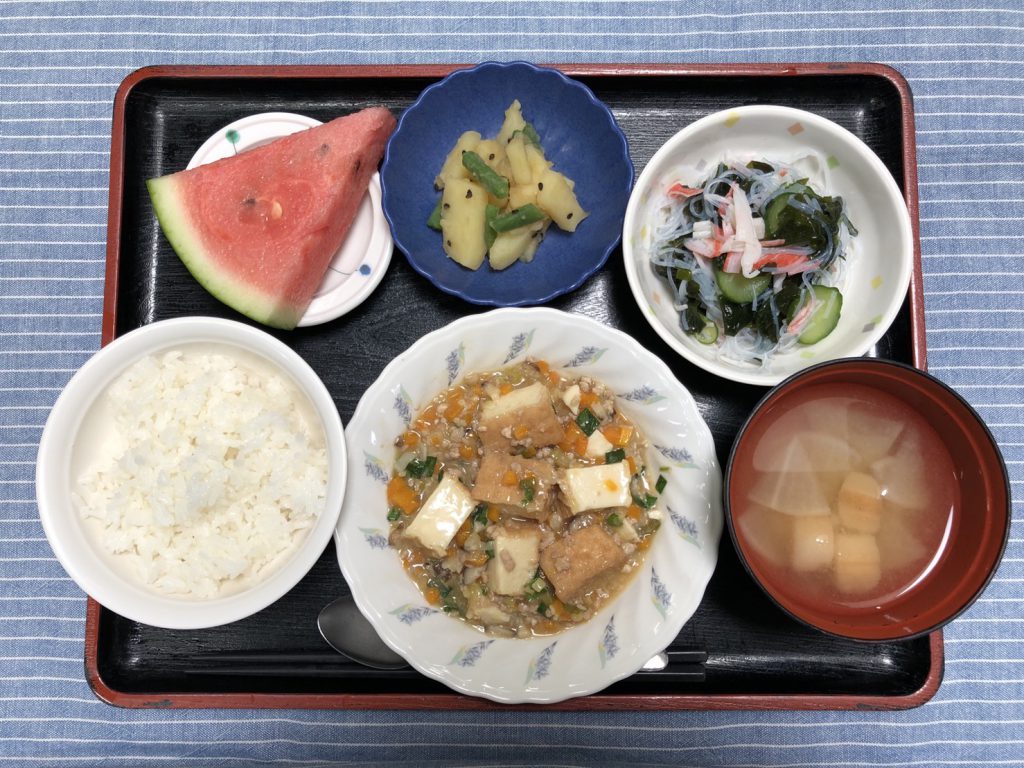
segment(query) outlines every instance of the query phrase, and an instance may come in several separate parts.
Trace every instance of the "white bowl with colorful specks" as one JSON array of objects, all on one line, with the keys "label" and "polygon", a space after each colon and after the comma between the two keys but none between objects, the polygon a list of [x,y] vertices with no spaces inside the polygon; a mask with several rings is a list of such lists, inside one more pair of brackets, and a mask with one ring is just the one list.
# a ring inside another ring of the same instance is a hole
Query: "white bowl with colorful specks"
[{"label": "white bowl with colorful specks", "polygon": [[[721,500],[722,480],[712,437],[691,396],[663,362],[626,335],[591,319],[547,308],[509,308],[463,318],[420,339],[390,364],[363,396],[346,430],[349,442],[348,487],[335,538],[341,570],[359,607],[383,640],[420,672],[460,692],[506,703],[549,703],[593,693],[631,675],[670,644],[697,609],[716,564],[723,519]],[[587,375],[603,382],[617,394],[618,405],[645,435],[650,445],[647,465],[659,467],[668,480],[658,505],[664,521],[643,564],[627,587],[589,621],[553,636],[521,639],[491,637],[428,604],[388,543],[386,488],[395,456],[394,442],[418,411],[442,391],[468,374],[498,369],[528,358],[541,359],[568,375]]]},{"label": "white bowl with colorful specks", "polygon": [[[639,177],[627,207],[622,245],[627,277],[635,299],[652,328],[678,353],[695,365],[721,377],[748,384],[773,386],[799,370],[831,359],[862,356],[872,351],[897,317],[907,296],[914,264],[915,240],[910,215],[902,194],[886,165],[862,140],[838,124],[810,112],[782,106],[754,105],[719,111],[694,122],[677,133],[656,152]],[[852,241],[839,286],[844,298],[838,327],[820,342],[773,355],[763,364],[734,361],[719,355],[717,345],[705,345],[683,332],[667,281],[653,271],[650,258],[658,209],[665,203],[664,189],[675,180],[692,186],[706,179],[711,169],[722,159],[745,161],[763,159],[791,162],[811,153],[820,160],[818,192],[843,197],[848,217],[860,232]]]}]

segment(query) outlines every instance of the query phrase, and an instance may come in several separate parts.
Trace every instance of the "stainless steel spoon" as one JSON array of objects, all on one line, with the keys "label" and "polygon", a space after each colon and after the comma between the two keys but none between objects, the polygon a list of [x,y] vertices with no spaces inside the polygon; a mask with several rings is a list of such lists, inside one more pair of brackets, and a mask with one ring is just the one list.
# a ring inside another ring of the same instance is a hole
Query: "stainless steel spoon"
[{"label": "stainless steel spoon", "polygon": [[[318,629],[326,642],[337,652],[358,663],[377,669],[400,669],[408,666],[407,662],[384,643],[356,606],[351,596],[342,596],[322,609],[317,620]],[[665,669],[668,662],[667,654],[663,652],[653,657],[643,666],[643,670],[654,671]]]},{"label": "stainless steel spoon", "polygon": [[409,666],[404,658],[393,651],[381,640],[372,626],[364,617],[355,604],[351,596],[344,596],[335,600],[322,609],[317,620],[318,629],[323,638],[334,650],[356,662],[372,668],[388,670],[400,669]]}]

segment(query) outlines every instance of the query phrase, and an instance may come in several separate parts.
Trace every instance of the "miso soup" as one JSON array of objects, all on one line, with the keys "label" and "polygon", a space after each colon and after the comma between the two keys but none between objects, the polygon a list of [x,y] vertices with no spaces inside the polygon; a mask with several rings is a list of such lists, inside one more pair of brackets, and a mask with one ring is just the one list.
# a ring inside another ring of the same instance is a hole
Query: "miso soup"
[{"label": "miso soup", "polygon": [[885,603],[915,587],[939,561],[959,521],[960,499],[952,460],[935,431],[922,416],[894,397],[862,385],[824,384],[809,388],[785,410],[777,408],[753,426],[748,438],[756,446],[733,471],[752,478],[741,498],[733,497],[735,524],[754,566],[774,583],[790,585],[786,592],[799,592],[807,602],[833,601],[858,609]]}]

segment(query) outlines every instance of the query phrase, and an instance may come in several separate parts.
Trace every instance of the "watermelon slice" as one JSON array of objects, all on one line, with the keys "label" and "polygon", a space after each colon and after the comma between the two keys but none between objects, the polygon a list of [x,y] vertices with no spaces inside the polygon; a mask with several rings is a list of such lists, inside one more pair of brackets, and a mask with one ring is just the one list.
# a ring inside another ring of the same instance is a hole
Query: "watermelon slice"
[{"label": "watermelon slice", "polygon": [[344,241],[396,122],[389,110],[379,107],[366,109],[214,163],[149,180],[147,185],[162,231],[193,276],[216,298],[252,319],[269,326],[290,329],[296,326],[318,289],[334,254]]}]

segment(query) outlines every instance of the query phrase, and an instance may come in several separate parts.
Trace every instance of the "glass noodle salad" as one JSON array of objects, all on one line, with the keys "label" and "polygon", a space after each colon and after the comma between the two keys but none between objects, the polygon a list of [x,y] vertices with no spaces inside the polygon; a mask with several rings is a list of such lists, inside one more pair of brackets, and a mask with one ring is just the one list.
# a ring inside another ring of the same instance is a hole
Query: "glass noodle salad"
[{"label": "glass noodle salad", "polygon": [[810,180],[827,172],[825,163],[814,154],[788,164],[764,159],[747,162],[723,162],[696,188],[675,180],[664,189],[665,200],[655,229],[651,260],[657,272],[665,277],[672,291],[682,330],[704,344],[716,346],[720,357],[764,366],[774,354],[821,341],[837,326],[842,306],[841,280],[851,238],[858,234],[846,215],[842,198],[822,194],[825,178]]}]

